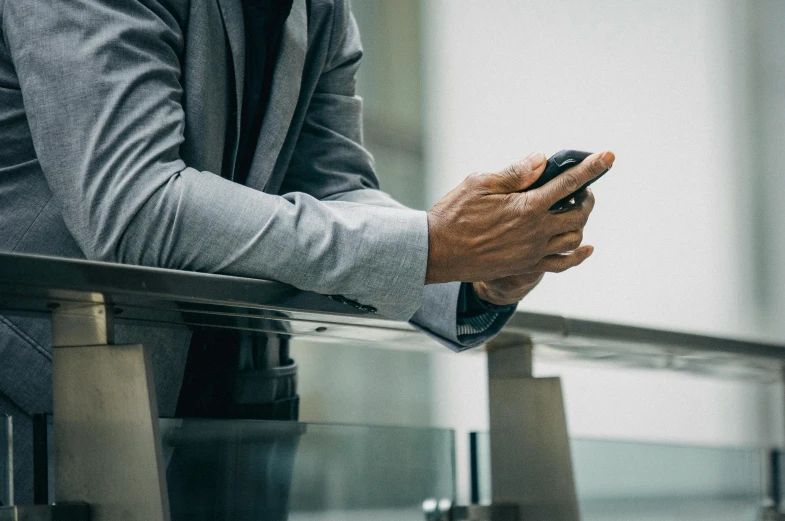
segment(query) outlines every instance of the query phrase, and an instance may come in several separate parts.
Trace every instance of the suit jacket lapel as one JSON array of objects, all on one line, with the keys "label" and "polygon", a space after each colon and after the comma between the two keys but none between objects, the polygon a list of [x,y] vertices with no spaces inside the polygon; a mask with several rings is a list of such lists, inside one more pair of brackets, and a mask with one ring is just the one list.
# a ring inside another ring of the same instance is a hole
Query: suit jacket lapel
[{"label": "suit jacket lapel", "polygon": [[232,147],[231,166],[231,172],[234,172],[240,130],[244,83],[245,59],[245,45],[244,22],[241,0],[218,0],[231,52],[234,77],[235,97],[234,115],[235,123],[234,142],[226,144]]},{"label": "suit jacket lapel", "polygon": [[285,24],[272,82],[270,96],[259,139],[246,185],[259,190],[263,190],[272,173],[288,132],[298,101],[306,54],[308,33],[306,0],[294,0],[290,14]]}]

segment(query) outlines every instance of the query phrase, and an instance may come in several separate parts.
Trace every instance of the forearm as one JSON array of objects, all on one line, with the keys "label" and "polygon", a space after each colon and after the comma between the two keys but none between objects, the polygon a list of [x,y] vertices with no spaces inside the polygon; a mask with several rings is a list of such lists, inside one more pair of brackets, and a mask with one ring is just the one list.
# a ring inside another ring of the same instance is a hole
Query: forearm
[{"label": "forearm", "polygon": [[327,294],[340,294],[364,304],[374,306],[386,317],[407,320],[416,310],[421,298],[427,248],[424,213],[411,210],[376,207],[337,201],[320,202],[304,194],[289,194],[285,197],[269,195],[236,184],[209,173],[186,168],[158,190],[143,206],[118,239],[117,257],[106,260],[269,279],[285,282],[302,289]]}]

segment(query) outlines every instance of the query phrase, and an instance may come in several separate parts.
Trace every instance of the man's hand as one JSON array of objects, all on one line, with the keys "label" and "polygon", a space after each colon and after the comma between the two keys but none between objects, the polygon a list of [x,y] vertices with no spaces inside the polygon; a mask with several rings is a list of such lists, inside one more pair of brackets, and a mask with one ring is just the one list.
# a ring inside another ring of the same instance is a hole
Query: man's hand
[{"label": "man's hand", "polygon": [[544,273],[529,273],[517,276],[512,276],[485,282],[474,282],[473,287],[474,291],[481,300],[497,305],[503,306],[517,303],[532,291],[537,286],[544,276]]},{"label": "man's hand", "polygon": [[[544,273],[534,273],[516,275],[490,281],[480,282],[474,282],[473,287],[476,294],[484,301],[497,305],[508,305],[517,303],[527,296],[542,280]],[[593,253],[593,246],[584,245],[573,250],[582,256],[579,265]],[[593,197],[589,187],[576,197],[576,202]],[[569,256],[566,251],[553,256],[564,259]],[[564,270],[568,269],[569,265],[565,264]]]},{"label": "man's hand", "polygon": [[[475,285],[479,298],[490,297],[489,302],[497,303],[509,300],[508,294],[529,292],[532,286],[530,274],[540,275],[545,272],[562,272],[583,262],[592,252],[592,246],[581,246],[583,229],[594,206],[594,197],[588,188],[577,196],[574,204],[564,211],[552,212],[548,209],[556,202],[572,193],[610,167],[615,158],[611,151],[593,155],[540,188],[525,191],[543,173],[546,157],[541,153],[536,153],[500,172],[485,174],[473,174],[436,204],[428,214],[429,232],[429,258],[425,283],[456,281],[478,282],[493,281]],[[516,291],[502,291],[498,288],[516,286]]]}]

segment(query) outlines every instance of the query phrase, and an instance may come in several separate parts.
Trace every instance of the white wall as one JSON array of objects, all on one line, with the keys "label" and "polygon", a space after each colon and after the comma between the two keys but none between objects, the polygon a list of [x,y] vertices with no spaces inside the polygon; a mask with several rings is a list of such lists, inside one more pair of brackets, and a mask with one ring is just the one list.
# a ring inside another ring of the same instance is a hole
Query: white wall
[{"label": "white wall", "polygon": [[[550,275],[521,306],[525,309],[607,321],[756,338],[772,337],[774,330],[760,328],[752,281],[747,199],[751,174],[748,137],[744,130],[750,101],[745,77],[745,27],[739,20],[739,2],[709,0],[593,1],[539,0],[517,1],[425,0],[427,144],[431,204],[471,172],[495,170],[538,149],[550,154],[566,147],[589,150],[613,149],[618,157],[615,168],[595,186],[597,204],[585,237],[597,249],[586,265],[559,276]],[[725,381],[663,372],[538,363],[537,374],[562,374],[569,425],[573,436],[728,446],[782,442],[782,386]],[[434,423],[466,430],[487,428],[484,356],[444,356],[434,364]],[[466,448],[459,446],[459,470],[465,462]]]},{"label": "white wall", "polygon": [[523,306],[527,309],[598,319],[736,335],[757,333],[739,300],[746,285],[735,191],[738,179],[744,175],[735,127],[733,41],[731,10],[712,0],[662,0],[652,1],[598,0],[590,2],[542,0],[514,1],[427,0],[428,53],[426,79],[428,85],[430,198],[432,203],[471,172],[497,169],[538,149],[550,154],[562,148],[614,149],[618,159],[614,170],[595,186],[597,205],[585,237],[597,250],[586,266],[560,276],[549,276]]}]

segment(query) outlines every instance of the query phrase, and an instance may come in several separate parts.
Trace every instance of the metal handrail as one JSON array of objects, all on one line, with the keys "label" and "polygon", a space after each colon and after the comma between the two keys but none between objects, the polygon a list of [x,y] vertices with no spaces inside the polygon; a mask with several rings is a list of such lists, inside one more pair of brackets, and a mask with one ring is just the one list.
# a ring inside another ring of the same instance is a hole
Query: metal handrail
[{"label": "metal handrail", "polygon": [[[186,327],[194,325],[280,333],[279,324],[284,324],[291,334],[321,341],[360,342],[396,349],[414,349],[442,352],[443,347],[408,323],[390,320],[317,294],[274,281],[18,253],[0,253],[0,314],[49,314],[60,305],[78,302],[95,303],[97,297],[113,307],[115,320],[148,324],[152,327]],[[785,346],[767,342],[744,340],[571,318],[555,315],[517,311],[502,333],[516,343],[525,337],[533,342],[541,358],[563,358],[704,373],[726,376],[771,380],[780,378]]]}]

